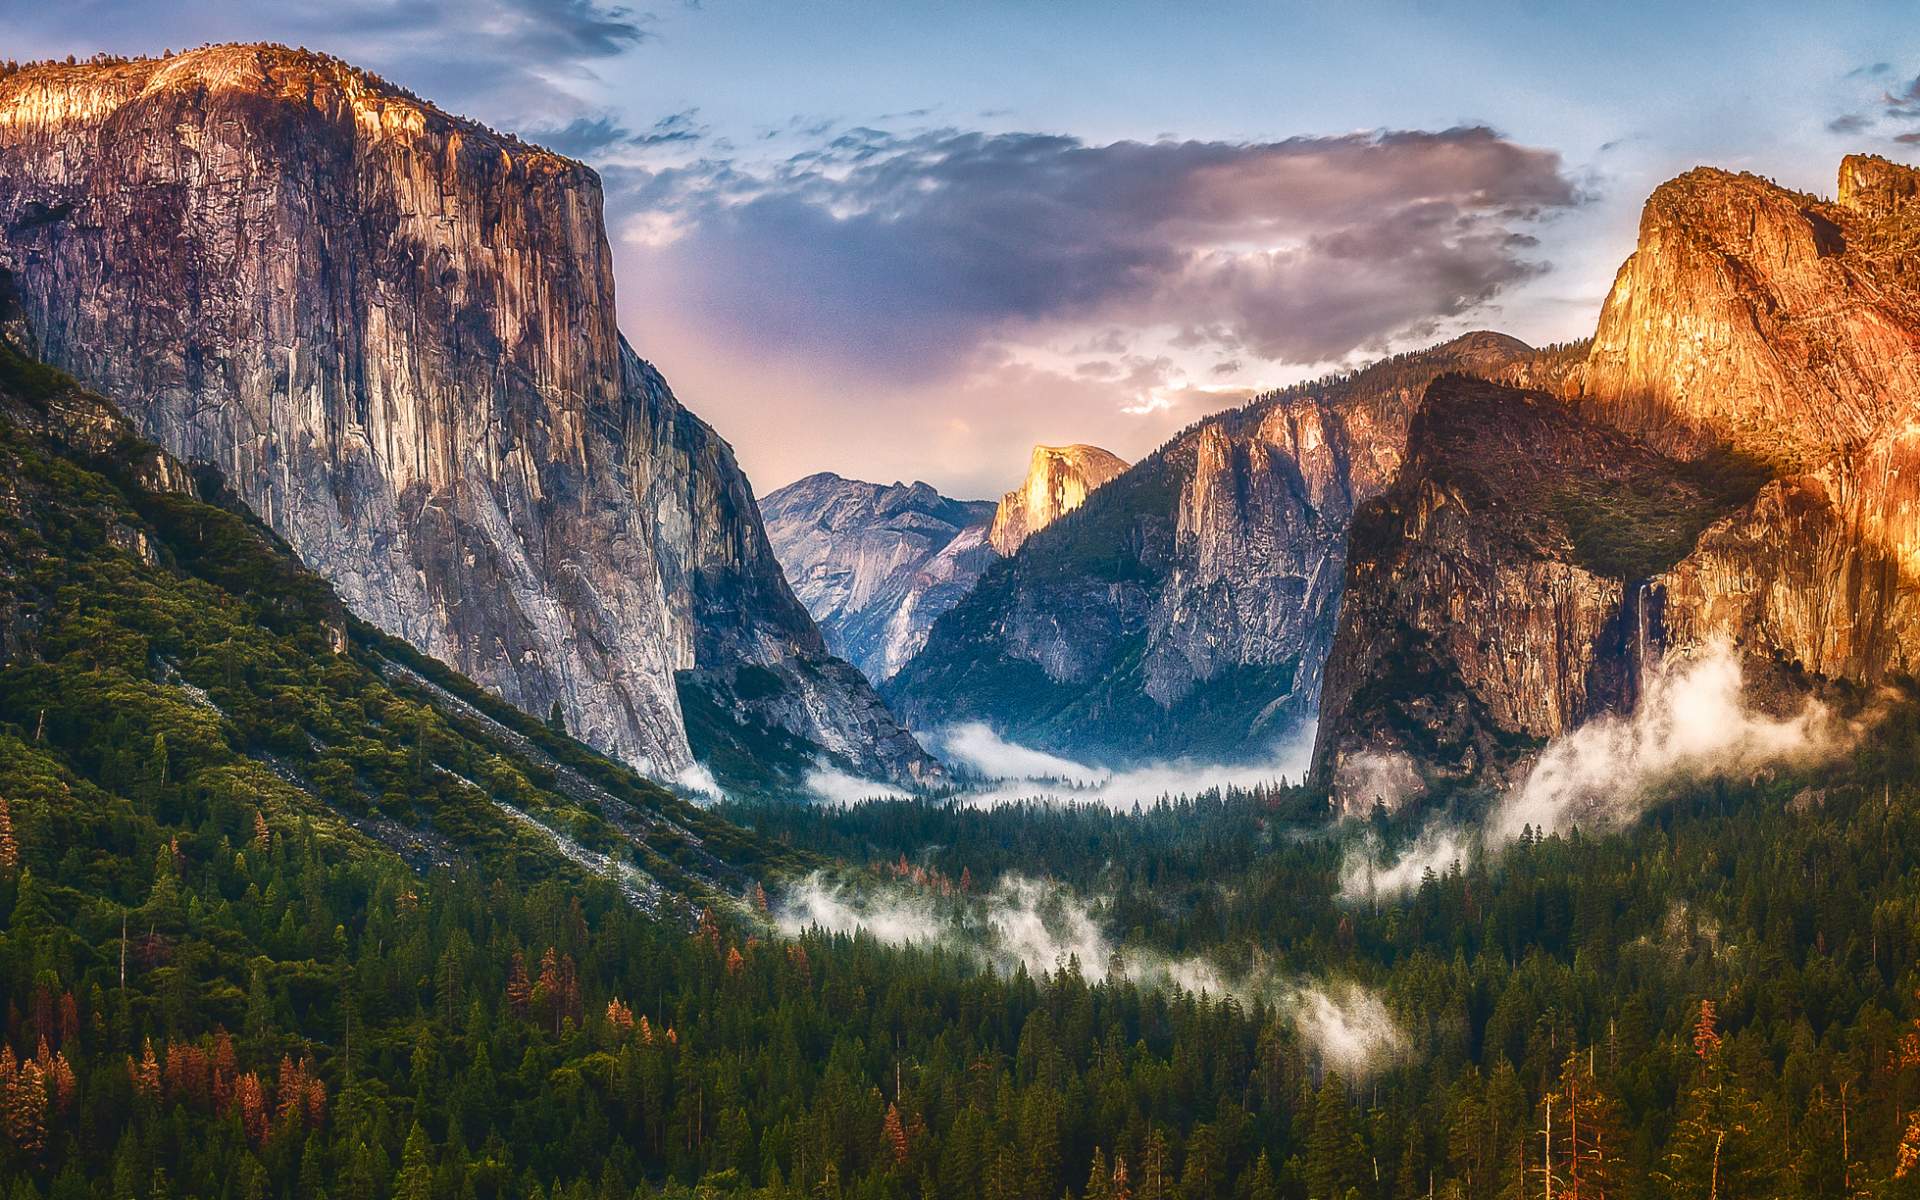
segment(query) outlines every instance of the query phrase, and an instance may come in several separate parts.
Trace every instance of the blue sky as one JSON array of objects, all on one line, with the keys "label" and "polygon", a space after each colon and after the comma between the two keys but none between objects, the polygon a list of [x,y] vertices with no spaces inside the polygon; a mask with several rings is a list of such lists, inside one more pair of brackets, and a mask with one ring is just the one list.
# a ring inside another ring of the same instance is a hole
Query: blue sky
[{"label": "blue sky", "polygon": [[819,469],[884,480],[922,478],[959,495],[988,495],[1012,484],[1032,442],[1092,441],[1134,458],[1209,409],[1270,387],[1483,325],[1539,342],[1585,335],[1632,236],[1641,201],[1663,179],[1700,163],[1748,170],[1828,193],[1840,154],[1859,149],[1918,159],[1920,38],[1910,5],[1489,3],[855,3],[850,0],[711,0],[624,9],[587,0],[67,0],[0,0],[0,46],[12,57],[160,50],[214,40],[274,39],[326,49],[386,74],[447,107],[555,144],[603,170],[625,332],[693,408],[720,427],[762,489]]}]

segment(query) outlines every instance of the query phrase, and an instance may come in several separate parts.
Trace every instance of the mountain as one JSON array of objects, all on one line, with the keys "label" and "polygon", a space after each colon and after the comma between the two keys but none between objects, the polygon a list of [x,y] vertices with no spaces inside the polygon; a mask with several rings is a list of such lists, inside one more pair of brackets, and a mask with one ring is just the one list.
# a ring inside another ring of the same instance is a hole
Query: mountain
[{"label": "mountain", "polygon": [[[0,313],[0,521],[0,805],[27,844],[59,849],[47,879],[67,902],[125,910],[113,893],[172,839],[164,862],[225,871],[238,842],[266,868],[266,841],[298,841],[310,863],[363,860],[407,880],[432,869],[476,867],[515,886],[605,879],[634,906],[690,923],[700,907],[736,897],[789,857],[511,707],[433,660],[351,616],[335,592],[228,495],[212,472],[192,469],[139,436],[113,404],[24,353],[15,312]],[[213,915],[150,910],[162,941]]]},{"label": "mountain", "polygon": [[1434,385],[1405,477],[1357,525],[1340,633],[1330,666],[1315,772],[1346,802],[1365,804],[1384,755],[1437,781],[1515,762],[1529,745],[1636,697],[1635,677],[1666,652],[1726,637],[1746,660],[1761,703],[1826,680],[1868,685],[1911,674],[1920,652],[1920,489],[1920,290],[1914,281],[1920,240],[1920,171],[1858,155],[1843,162],[1835,201],[1792,192],[1754,176],[1699,169],[1661,186],[1646,203],[1636,250],[1619,272],[1584,361],[1560,379],[1562,402],[1446,382]]},{"label": "mountain", "polygon": [[996,554],[986,540],[987,523],[996,509],[992,502],[952,500],[924,483],[884,485],[852,480],[822,471],[766,495],[759,504],[771,546],[799,600],[818,623],[830,649],[878,683],[889,677],[923,645],[934,619],[963,597]]},{"label": "mountain", "polygon": [[1173,755],[1262,756],[1314,714],[1341,594],[1348,524],[1357,505],[1383,491],[1398,471],[1408,423],[1428,382],[1446,371],[1494,372],[1534,360],[1528,346],[1484,331],[1349,374],[1280,391],[1197,423],[1087,498],[1085,504],[1024,542],[1017,554],[989,568],[972,594],[936,623],[925,648],[885,686],[894,707],[915,726],[979,719],[1023,744],[1115,762]]},{"label": "mountain", "polygon": [[185,461],[217,467],[243,501],[362,617],[539,716],[556,704],[583,740],[661,777],[707,760],[776,759],[793,767],[821,754],[863,774],[909,778],[931,765],[857,672],[834,658],[784,580],[729,446],[686,408],[619,335],[598,176],[580,164],[450,115],[379,79],[323,55],[265,45],[224,45],[157,59],[29,66],[0,77],[0,257],[46,359],[123,402],[136,428]]},{"label": "mountain", "polygon": [[1061,447],[1037,446],[1033,449],[1026,478],[1020,486],[1004,494],[995,512],[987,540],[1001,556],[1012,556],[1027,539],[1083,504],[1093,492],[1126,470],[1125,461],[1098,447],[1077,444]]},{"label": "mountain", "polygon": [[1692,462],[1670,458],[1635,436],[1588,418],[1556,396],[1450,374],[1430,385],[1409,431],[1405,462],[1391,488],[1361,509],[1352,526],[1345,594],[1321,698],[1318,772],[1344,808],[1365,808],[1378,799],[1396,803],[1442,779],[1462,782],[1509,767],[1528,752],[1599,711],[1630,707],[1659,658],[1661,597],[1646,584],[1685,557],[1702,531],[1752,497],[1760,477],[1723,458]]}]

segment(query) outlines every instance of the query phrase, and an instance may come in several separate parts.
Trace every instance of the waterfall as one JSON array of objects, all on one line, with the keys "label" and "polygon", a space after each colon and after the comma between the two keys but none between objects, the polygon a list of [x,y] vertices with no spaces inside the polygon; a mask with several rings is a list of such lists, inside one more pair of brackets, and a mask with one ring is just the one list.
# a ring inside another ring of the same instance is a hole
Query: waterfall
[{"label": "waterfall", "polygon": [[1646,604],[1648,582],[1644,580],[1636,585],[1636,641],[1634,661],[1636,688],[1644,677],[1647,633]]}]

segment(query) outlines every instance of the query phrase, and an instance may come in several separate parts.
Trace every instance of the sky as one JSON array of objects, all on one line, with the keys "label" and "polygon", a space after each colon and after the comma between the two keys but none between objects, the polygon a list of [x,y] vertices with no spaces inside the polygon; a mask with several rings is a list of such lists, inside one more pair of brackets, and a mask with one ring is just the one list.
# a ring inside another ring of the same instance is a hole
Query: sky
[{"label": "sky", "polygon": [[726,435],[761,494],[817,470],[885,482],[923,479],[957,497],[993,497],[1018,481],[1033,443],[1091,442],[1133,460],[1203,415],[1258,393],[1477,328],[1499,328],[1536,344],[1588,336],[1651,188],[1696,164],[1746,170],[1829,195],[1840,155],[1859,150],[1920,162],[1920,29],[1909,4],[1488,2],[1190,3],[968,0],[669,0],[652,7],[577,0],[0,0],[0,54],[16,58],[159,51],[212,41],[271,40],[326,50],[385,75],[445,107],[584,159],[602,173],[623,330],[688,405]]}]

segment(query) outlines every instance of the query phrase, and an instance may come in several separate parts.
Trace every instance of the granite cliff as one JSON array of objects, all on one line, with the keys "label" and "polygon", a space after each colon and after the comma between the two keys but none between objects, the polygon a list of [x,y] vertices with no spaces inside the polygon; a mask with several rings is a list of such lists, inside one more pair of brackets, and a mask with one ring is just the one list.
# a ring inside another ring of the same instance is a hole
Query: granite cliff
[{"label": "granite cliff", "polygon": [[892,675],[923,646],[933,621],[967,593],[986,566],[998,557],[985,536],[996,506],[992,502],[951,500],[924,483],[880,485],[822,471],[764,496],[760,505],[771,545],[800,601],[818,623],[830,649],[879,683]]},{"label": "granite cliff", "polygon": [[1599,711],[1630,707],[1665,648],[1659,577],[1690,551],[1703,530],[1751,498],[1760,478],[1737,461],[1718,456],[1693,462],[1671,458],[1632,434],[1589,419],[1555,396],[1460,375],[1435,380],[1411,425],[1404,465],[1391,488],[1361,509],[1352,526],[1344,599],[1321,699],[1317,770],[1344,809],[1361,811],[1378,801],[1396,804],[1438,782],[1494,778],[1542,743]]},{"label": "granite cliff", "polygon": [[1112,762],[1176,755],[1262,756],[1315,712],[1344,579],[1347,527],[1356,506],[1382,491],[1398,472],[1408,423],[1428,382],[1445,371],[1496,372],[1529,358],[1528,347],[1501,334],[1475,333],[1423,352],[1398,357],[1352,374],[1288,389],[1201,421],[1088,497],[1086,503],[1027,540],[1015,555],[989,568],[970,595],[936,623],[925,648],[886,685],[898,711],[917,726],[981,719],[1017,741]]},{"label": "granite cliff", "polygon": [[1085,503],[1092,493],[1127,469],[1127,462],[1100,448],[1082,444],[1063,446],[1034,446],[1027,473],[1021,485],[1005,493],[994,513],[987,539],[995,551],[1002,556],[1012,556],[1028,538]]},{"label": "granite cliff", "polygon": [[[724,441],[683,407],[618,333],[599,179],[586,166],[441,112],[400,89],[323,55],[252,45],[211,47],[162,59],[28,67],[0,78],[0,260],[45,358],[122,401],[137,428],[183,460],[217,469],[247,505],[362,616],[540,716],[557,703],[580,738],[661,776],[689,768],[701,742],[767,736],[871,774],[905,778],[929,765],[857,672],[834,659],[777,568],[748,487]],[[689,739],[688,705],[705,715]]]},{"label": "granite cliff", "polygon": [[[1920,172],[1881,159],[1857,156],[1844,160],[1834,200],[1793,192],[1754,176],[1699,169],[1659,187],[1645,206],[1637,248],[1619,272],[1584,362],[1554,378],[1563,403],[1506,393],[1436,385],[1419,425],[1431,446],[1412,455],[1407,475],[1359,522],[1348,578],[1349,605],[1333,655],[1315,770],[1346,804],[1369,803],[1382,755],[1419,766],[1429,782],[1516,762],[1524,746],[1632,699],[1648,655],[1724,637],[1736,646],[1766,693],[1839,682],[1869,685],[1913,673],[1920,650],[1920,279]],[[1433,686],[1387,685],[1396,672],[1425,670]],[[1561,501],[1595,481],[1609,484],[1576,506]],[[1535,523],[1533,537],[1509,536],[1517,512]]]}]

